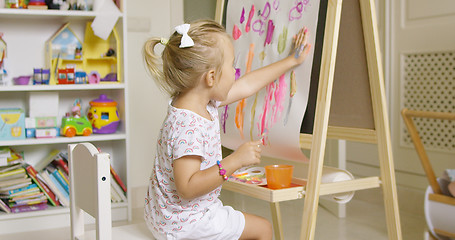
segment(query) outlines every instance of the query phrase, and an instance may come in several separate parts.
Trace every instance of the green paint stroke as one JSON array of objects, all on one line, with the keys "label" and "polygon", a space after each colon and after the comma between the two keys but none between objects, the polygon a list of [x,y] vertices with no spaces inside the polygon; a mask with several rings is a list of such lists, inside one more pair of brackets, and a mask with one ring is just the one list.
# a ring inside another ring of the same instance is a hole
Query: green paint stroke
[{"label": "green paint stroke", "polygon": [[283,53],[286,48],[286,43],[288,32],[288,31],[287,27],[283,27],[283,32],[279,35],[278,40],[278,44],[277,49],[279,53],[279,54]]}]

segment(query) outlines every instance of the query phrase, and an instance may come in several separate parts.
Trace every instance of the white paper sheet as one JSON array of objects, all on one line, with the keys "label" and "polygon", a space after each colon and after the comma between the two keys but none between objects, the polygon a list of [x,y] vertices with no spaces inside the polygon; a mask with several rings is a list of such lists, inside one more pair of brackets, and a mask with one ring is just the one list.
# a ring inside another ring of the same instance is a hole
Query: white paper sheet
[{"label": "white paper sheet", "polygon": [[109,0],[95,0],[93,9],[97,15],[91,25],[95,35],[105,40],[108,38],[118,19],[121,13],[113,1]]},{"label": "white paper sheet", "polygon": [[[307,159],[300,150],[299,144],[300,128],[307,104],[308,98],[314,47],[310,48],[310,52],[305,62],[293,70],[295,74],[296,84],[296,93],[291,98],[291,70],[266,88],[260,91],[257,95],[246,99],[243,111],[243,123],[238,129],[235,118],[240,123],[241,114],[236,116],[236,109],[240,113],[239,103],[234,103],[225,108],[220,109],[222,140],[223,146],[234,150],[245,141],[260,139],[262,134],[266,133],[262,155],[285,159],[303,161]],[[308,28],[309,35],[308,42],[314,46],[319,8],[319,1],[311,0],[295,0],[291,1],[277,0],[264,1],[260,0],[230,0],[227,9],[226,28],[228,33],[233,34],[235,54],[235,67],[240,69],[240,74],[244,75],[247,71],[248,56],[254,54],[252,58],[251,71],[279,60],[289,55],[294,47],[292,43],[293,36],[304,26]],[[269,29],[274,28],[273,35]]]}]

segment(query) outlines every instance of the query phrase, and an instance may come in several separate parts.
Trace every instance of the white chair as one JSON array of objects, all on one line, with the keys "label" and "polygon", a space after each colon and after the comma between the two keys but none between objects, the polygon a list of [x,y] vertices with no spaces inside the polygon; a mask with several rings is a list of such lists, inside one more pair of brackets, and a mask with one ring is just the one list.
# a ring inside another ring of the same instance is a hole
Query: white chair
[{"label": "white chair", "polygon": [[[119,239],[154,239],[151,233],[147,228],[145,223],[125,225],[112,228],[111,216],[110,171],[110,155],[107,153],[100,153],[95,146],[90,143],[82,143],[78,144],[68,144],[68,155],[70,175],[70,204],[71,226],[71,240],[82,239],[91,239],[104,240]],[[84,232],[84,211],[92,216],[96,222],[96,230]]]}]

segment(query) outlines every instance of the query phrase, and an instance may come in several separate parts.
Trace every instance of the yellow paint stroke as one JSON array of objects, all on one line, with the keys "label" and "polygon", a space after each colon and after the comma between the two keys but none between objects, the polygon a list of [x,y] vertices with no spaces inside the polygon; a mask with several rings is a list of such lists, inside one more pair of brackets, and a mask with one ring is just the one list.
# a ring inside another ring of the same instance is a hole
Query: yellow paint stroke
[{"label": "yellow paint stroke", "polygon": [[266,54],[263,50],[259,55],[259,59],[261,60],[261,65],[263,65],[263,62],[266,56]]},{"label": "yellow paint stroke", "polygon": [[293,97],[295,94],[297,90],[297,88],[295,76],[295,72],[293,71],[291,72],[290,81],[290,97]]},{"label": "yellow paint stroke", "polygon": [[278,40],[277,51],[278,49],[279,54],[283,53],[286,47],[286,43],[288,32],[288,31],[287,27],[284,27],[283,30],[283,32],[279,35]]},{"label": "yellow paint stroke", "polygon": [[254,43],[251,43],[249,49],[248,58],[247,63],[246,70],[245,74],[251,71],[251,68],[254,55],[254,50],[255,46]]},{"label": "yellow paint stroke", "polygon": [[[241,138],[244,139],[243,127],[244,117],[244,112],[243,110],[246,104],[246,99],[242,99],[236,107],[236,111],[235,122],[236,126],[239,130]],[[246,74],[251,71],[251,68],[254,55],[254,47],[255,47],[254,43],[251,43],[250,45],[247,62],[245,74]]]}]

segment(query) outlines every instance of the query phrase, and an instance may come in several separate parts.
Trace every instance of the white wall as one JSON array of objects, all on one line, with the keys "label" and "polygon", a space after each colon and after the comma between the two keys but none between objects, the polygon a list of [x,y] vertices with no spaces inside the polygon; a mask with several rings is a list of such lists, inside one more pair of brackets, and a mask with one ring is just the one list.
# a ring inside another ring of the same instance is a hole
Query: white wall
[{"label": "white wall", "polygon": [[[141,48],[147,36],[160,36],[167,37],[174,26],[183,22],[183,6],[185,6],[185,19],[190,20],[197,18],[210,17],[215,5],[215,1],[210,2],[206,0],[180,0],[164,1],[156,0],[150,1],[128,0],[128,48],[130,103],[131,124],[130,173],[129,185],[137,199],[133,199],[133,207],[141,207],[155,152],[155,143],[157,134],[165,113],[167,101],[165,96],[158,90],[153,82],[146,74],[142,63]],[[423,1],[398,1],[387,0],[376,2],[380,38],[385,72],[388,105],[392,128],[393,148],[395,153],[401,148],[397,140],[397,132],[401,119],[397,116],[400,105],[400,97],[396,95],[400,87],[395,78],[399,77],[399,72],[392,73],[391,59],[395,54],[392,49],[393,41],[398,41],[396,32],[392,31],[392,22],[395,28],[400,28],[400,12],[407,13],[403,8],[412,3],[412,7],[425,6]],[[395,154],[395,161],[397,170],[397,181],[399,189],[410,188],[417,193],[409,193],[403,199],[423,196],[423,188],[427,185],[426,180],[420,168],[416,155]],[[348,143],[347,151],[348,157],[347,169],[358,175],[379,175],[377,152],[376,147],[368,144]],[[381,194],[367,197],[376,198],[382,203]],[[423,21],[424,25],[428,25],[428,21]],[[408,153],[413,151],[409,148]],[[449,17],[452,22],[453,17]],[[409,169],[413,169],[410,173]]]},{"label": "white wall", "polygon": [[155,0],[141,1],[143,0],[128,0],[127,5],[128,43],[127,49],[128,67],[128,77],[130,120],[129,176],[128,183],[129,188],[133,195],[133,200],[132,204],[133,208],[142,207],[144,201],[145,191],[152,168],[155,153],[156,139],[163,119],[166,113],[167,105],[167,96],[159,90],[154,82],[146,72],[142,58],[142,48],[145,42],[148,37],[169,37],[171,31],[174,26],[183,22],[183,0],[173,0],[169,1]]}]

